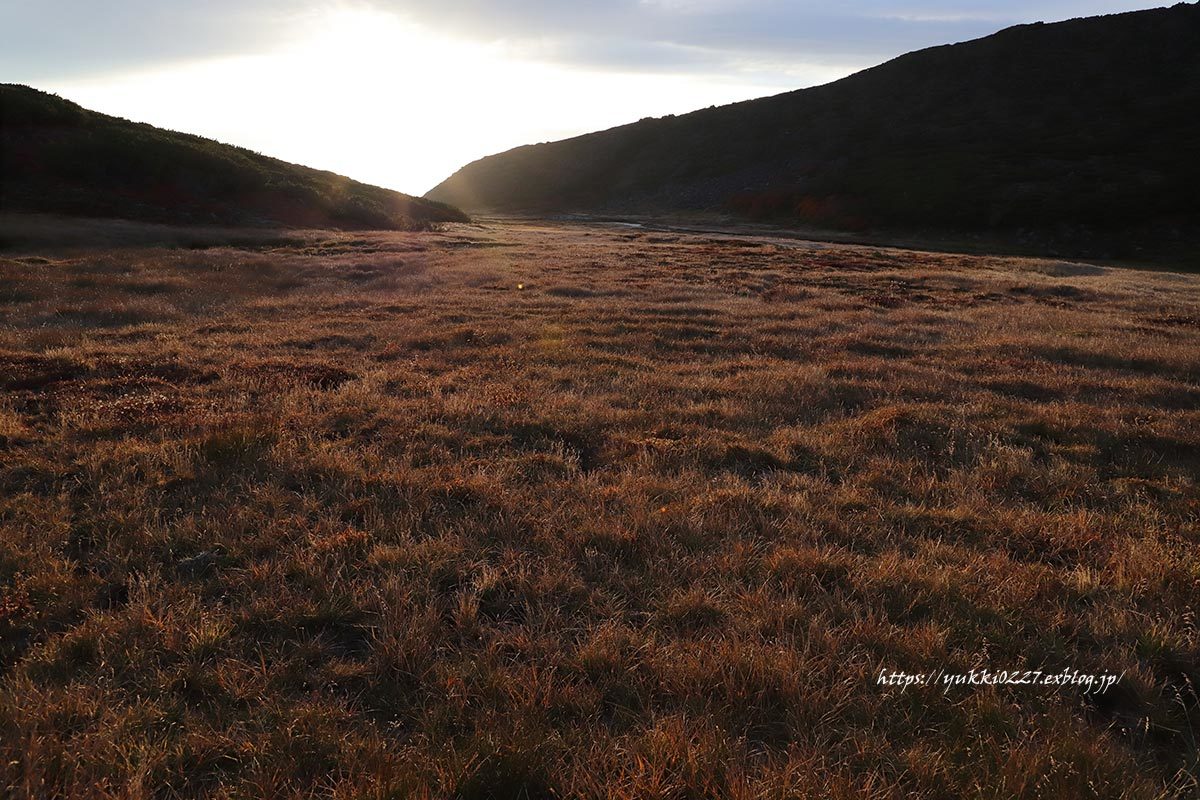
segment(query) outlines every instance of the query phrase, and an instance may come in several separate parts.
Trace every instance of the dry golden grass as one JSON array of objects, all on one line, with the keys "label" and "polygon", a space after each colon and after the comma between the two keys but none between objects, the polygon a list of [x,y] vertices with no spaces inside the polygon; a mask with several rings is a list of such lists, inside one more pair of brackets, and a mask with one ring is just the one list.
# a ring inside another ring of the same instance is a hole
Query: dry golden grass
[{"label": "dry golden grass", "polygon": [[[1200,531],[1200,278],[1068,264],[556,224],[487,223],[428,234],[295,233],[191,250],[133,244],[69,249],[26,243],[0,261],[0,781],[8,797],[925,798],[1193,797],[1198,792]],[[1124,682],[1101,698],[1066,689],[900,689],[875,684],[879,668],[964,670],[974,666],[1125,673]]]}]

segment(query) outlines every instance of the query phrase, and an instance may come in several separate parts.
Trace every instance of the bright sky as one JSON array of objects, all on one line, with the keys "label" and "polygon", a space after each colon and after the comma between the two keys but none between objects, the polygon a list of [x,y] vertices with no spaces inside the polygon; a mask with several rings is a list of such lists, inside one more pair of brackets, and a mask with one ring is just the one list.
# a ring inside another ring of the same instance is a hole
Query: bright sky
[{"label": "bright sky", "polygon": [[503,3],[480,0],[108,0],[0,0],[0,82],[26,83],[103,112],[206,136],[413,194],[422,194],[469,161],[523,144],[562,138],[633,121],[824,83],[920,46],[970,39],[1016,23],[1153,7],[1160,3],[976,1],[889,2],[856,0],[837,7],[801,0],[509,0]]}]

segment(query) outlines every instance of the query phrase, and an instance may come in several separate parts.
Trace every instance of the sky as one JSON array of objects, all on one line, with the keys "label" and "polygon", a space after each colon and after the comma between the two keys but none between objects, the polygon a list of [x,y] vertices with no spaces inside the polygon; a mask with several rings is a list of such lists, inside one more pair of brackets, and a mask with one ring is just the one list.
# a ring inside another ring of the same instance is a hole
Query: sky
[{"label": "sky", "polygon": [[0,0],[0,82],[29,84],[105,113],[204,136],[412,194],[422,194],[469,161],[524,144],[560,139],[625,123],[827,83],[915,49],[976,38],[1011,25],[1164,6],[1163,2],[1092,0],[712,0],[194,0]]}]

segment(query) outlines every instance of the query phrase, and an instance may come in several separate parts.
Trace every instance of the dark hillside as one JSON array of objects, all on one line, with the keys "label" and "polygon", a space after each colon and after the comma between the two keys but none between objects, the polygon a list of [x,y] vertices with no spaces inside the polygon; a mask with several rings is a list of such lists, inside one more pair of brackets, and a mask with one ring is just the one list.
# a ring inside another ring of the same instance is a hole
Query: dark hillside
[{"label": "dark hillside", "polygon": [[1133,255],[1193,248],[1200,206],[1200,5],[1184,3],[1173,8],[1011,28],[983,39],[916,52],[829,85],[669,118],[650,120],[565,141],[519,148],[469,165],[427,195],[471,210],[614,213],[645,213],[707,210],[822,228],[989,233],[1096,254]]},{"label": "dark hillside", "polygon": [[460,211],[447,205],[356,182],[335,174],[291,164],[197,136],[173,132],[93,112],[61,98],[28,87],[0,84],[0,206],[6,211],[41,212],[86,216],[112,217],[172,223],[273,224],[320,227],[398,229],[422,228],[438,222],[466,219]]}]

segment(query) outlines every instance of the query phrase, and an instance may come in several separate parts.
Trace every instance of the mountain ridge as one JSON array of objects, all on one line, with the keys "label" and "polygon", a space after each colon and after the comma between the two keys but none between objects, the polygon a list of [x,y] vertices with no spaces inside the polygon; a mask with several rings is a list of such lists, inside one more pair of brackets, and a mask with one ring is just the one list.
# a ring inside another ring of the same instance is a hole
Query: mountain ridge
[{"label": "mountain ridge", "polygon": [[469,217],[450,205],[366,184],[326,171],[287,162],[190,133],[177,132],[92,111],[59,96],[18,84],[0,84],[0,207],[5,211],[65,214],[71,216],[112,217],[162,223],[258,225],[355,229],[418,229],[444,222],[465,221]]},{"label": "mountain ridge", "polygon": [[472,210],[508,213],[640,213],[719,211],[743,218],[842,230],[915,230],[994,233],[1062,244],[1080,254],[1128,256],[1150,251],[1195,251],[1193,233],[1200,229],[1200,41],[1200,4],[1180,4],[1169,8],[1015,26],[983,38],[916,51],[826,85],[670,117],[650,119],[561,141],[525,146],[472,162],[425,195]]}]

